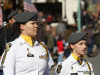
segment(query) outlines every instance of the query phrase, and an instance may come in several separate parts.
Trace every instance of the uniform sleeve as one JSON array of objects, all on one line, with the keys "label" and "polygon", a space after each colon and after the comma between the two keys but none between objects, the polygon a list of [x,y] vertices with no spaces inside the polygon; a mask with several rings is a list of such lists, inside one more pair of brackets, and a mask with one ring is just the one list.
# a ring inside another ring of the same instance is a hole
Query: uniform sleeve
[{"label": "uniform sleeve", "polygon": [[[3,61],[4,61],[3,66],[2,64],[4,75],[14,75],[15,63],[16,58],[16,54],[15,50],[13,46],[11,46],[9,50],[9,52],[8,50],[6,56],[5,54],[6,52],[4,50],[4,52],[1,59],[1,64],[2,62]],[[4,59],[4,57],[5,57],[5,58]]]},{"label": "uniform sleeve", "polygon": [[53,60],[49,52],[48,51],[49,56],[48,57],[48,66],[50,70],[52,68],[50,67],[54,65],[54,64]]},{"label": "uniform sleeve", "polygon": [[44,75],[51,75],[50,72],[48,64],[44,73]]},{"label": "uniform sleeve", "polygon": [[14,70],[6,67],[3,67],[3,75],[14,75]]}]

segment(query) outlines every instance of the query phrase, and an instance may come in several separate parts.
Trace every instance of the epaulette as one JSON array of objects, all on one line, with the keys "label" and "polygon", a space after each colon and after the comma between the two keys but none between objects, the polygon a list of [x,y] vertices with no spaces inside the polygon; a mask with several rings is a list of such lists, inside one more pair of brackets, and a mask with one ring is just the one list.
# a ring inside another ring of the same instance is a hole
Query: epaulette
[{"label": "epaulette", "polygon": [[5,48],[5,51],[9,51],[9,50],[12,45],[11,43],[8,43]]},{"label": "epaulette", "polygon": [[41,42],[39,42],[44,48],[46,52],[46,56],[48,59],[48,55],[49,56],[47,47]]},{"label": "epaulette", "polygon": [[5,51],[1,64],[2,66],[4,62],[6,57],[7,51],[9,51],[9,50],[12,45],[11,43],[8,43],[5,48],[6,49],[4,49]]},{"label": "epaulette", "polygon": [[59,64],[58,65],[56,71],[57,75],[61,72],[62,67],[62,63],[61,63]]}]

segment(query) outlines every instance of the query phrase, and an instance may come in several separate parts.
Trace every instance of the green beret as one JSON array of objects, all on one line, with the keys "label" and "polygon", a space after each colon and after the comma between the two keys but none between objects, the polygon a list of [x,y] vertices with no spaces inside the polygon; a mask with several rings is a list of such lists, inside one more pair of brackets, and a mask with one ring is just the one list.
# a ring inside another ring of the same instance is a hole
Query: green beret
[{"label": "green beret", "polygon": [[21,13],[16,15],[14,19],[15,19],[16,22],[21,23],[25,23],[29,21],[37,21],[38,16],[38,12],[23,12]]},{"label": "green beret", "polygon": [[11,12],[8,16],[8,21],[10,19],[17,14],[22,12],[22,10],[18,9],[14,10],[16,11]]},{"label": "green beret", "polygon": [[68,41],[71,45],[72,44],[79,42],[81,40],[87,40],[89,35],[87,32],[83,32],[85,33],[74,33],[72,34],[68,37]]}]

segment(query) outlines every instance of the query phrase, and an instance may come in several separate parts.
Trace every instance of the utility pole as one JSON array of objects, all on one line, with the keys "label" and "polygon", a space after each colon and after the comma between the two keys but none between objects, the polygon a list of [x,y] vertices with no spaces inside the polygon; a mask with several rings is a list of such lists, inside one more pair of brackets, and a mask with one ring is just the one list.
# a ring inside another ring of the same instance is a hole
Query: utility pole
[{"label": "utility pole", "polygon": [[80,0],[78,0],[78,32],[81,32],[81,13],[80,4]]}]

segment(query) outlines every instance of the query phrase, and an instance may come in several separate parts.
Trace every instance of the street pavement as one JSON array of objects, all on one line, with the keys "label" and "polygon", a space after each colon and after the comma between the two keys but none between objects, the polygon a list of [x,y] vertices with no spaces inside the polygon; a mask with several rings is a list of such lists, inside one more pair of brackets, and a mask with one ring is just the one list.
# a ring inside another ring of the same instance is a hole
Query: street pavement
[{"label": "street pavement", "polygon": [[[94,57],[87,57],[86,55],[85,59],[90,62],[93,66],[94,71],[94,75],[100,75],[100,55],[98,55]],[[51,75],[55,75],[55,69],[53,67],[50,71]]]}]

